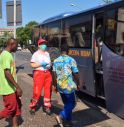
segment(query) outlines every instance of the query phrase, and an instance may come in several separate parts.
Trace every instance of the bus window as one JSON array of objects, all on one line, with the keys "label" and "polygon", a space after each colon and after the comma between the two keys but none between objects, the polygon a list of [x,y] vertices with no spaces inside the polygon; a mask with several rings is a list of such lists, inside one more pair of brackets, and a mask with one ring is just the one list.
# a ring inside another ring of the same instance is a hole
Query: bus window
[{"label": "bus window", "polygon": [[110,11],[107,12],[106,17],[106,31],[105,38],[105,42],[108,46],[111,49],[116,53],[120,55],[124,55],[124,8],[119,8],[118,11],[114,10]]},{"label": "bus window", "polygon": [[118,8],[118,20],[117,27],[117,31],[116,44],[118,45],[118,49],[116,51],[118,54],[123,55],[124,55],[124,8],[120,8],[119,10]]},{"label": "bus window", "polygon": [[97,14],[96,17],[96,25],[95,34],[95,38],[97,42],[98,44],[99,42],[99,46],[101,42],[102,44],[104,40],[104,12],[103,14],[102,12],[103,15],[101,15],[101,13],[99,14]]},{"label": "bus window", "polygon": [[48,42],[48,46],[51,47],[59,47],[60,43],[60,31],[61,25],[60,24],[62,23],[58,22],[54,22],[56,23],[51,23],[47,25],[48,29],[48,36],[47,34]]},{"label": "bus window", "polygon": [[62,43],[67,43],[69,47],[74,47],[74,43],[73,45],[71,35],[69,29],[70,28],[65,28],[63,31],[62,39]]},{"label": "bus window", "polygon": [[59,38],[56,36],[52,36],[51,34],[48,38],[48,46],[51,47],[59,47]]},{"label": "bus window", "polygon": [[95,63],[97,64],[101,62],[102,61],[102,57],[101,52],[102,52],[101,48],[104,40],[104,13],[98,13],[100,14],[96,14],[95,18],[96,17],[95,35]]},{"label": "bus window", "polygon": [[46,40],[47,40],[47,26],[40,26],[40,38],[42,38]]},{"label": "bus window", "polygon": [[86,22],[86,23],[73,26],[70,27],[70,33],[72,42],[74,47],[79,48],[91,48],[91,41],[92,27],[91,22]]},{"label": "bus window", "polygon": [[88,23],[82,24],[71,26],[70,27],[65,29],[64,34],[65,32],[66,40],[67,42],[70,47],[80,48],[84,48],[84,47],[88,48],[91,47],[91,35],[92,31],[91,33],[92,30],[91,23],[90,23],[86,22]]},{"label": "bus window", "polygon": [[108,46],[110,48],[113,50],[114,50],[116,46],[115,47],[116,43],[116,29],[117,25],[116,16],[116,10],[110,10],[112,11],[107,11],[105,15],[105,42]]},{"label": "bus window", "polygon": [[32,39],[34,44],[37,45],[37,40],[39,39],[40,33],[40,28],[39,27],[35,27],[33,30],[33,34]]},{"label": "bus window", "polygon": [[40,26],[40,37],[43,38],[44,38],[45,34],[46,34],[46,28],[44,26]]}]

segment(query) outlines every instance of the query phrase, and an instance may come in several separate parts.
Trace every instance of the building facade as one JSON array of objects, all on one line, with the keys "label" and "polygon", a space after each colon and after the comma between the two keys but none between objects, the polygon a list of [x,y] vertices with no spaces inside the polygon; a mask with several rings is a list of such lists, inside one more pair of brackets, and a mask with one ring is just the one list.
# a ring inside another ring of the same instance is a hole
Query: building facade
[{"label": "building facade", "polygon": [[0,37],[4,37],[7,38],[5,37],[6,35],[10,36],[14,34],[14,29],[12,28],[0,28]]}]

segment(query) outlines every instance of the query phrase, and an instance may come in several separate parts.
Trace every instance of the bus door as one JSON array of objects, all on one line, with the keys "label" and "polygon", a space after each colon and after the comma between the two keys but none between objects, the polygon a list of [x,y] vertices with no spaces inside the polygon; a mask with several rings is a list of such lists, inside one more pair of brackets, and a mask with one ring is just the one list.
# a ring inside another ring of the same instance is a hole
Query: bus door
[{"label": "bus door", "polygon": [[108,110],[113,113],[124,119],[124,8],[122,7],[120,8],[115,8],[112,10],[110,10],[106,11],[106,24],[105,39],[105,43],[103,46],[103,52],[102,50],[103,56],[103,67],[104,75],[103,73],[104,80],[104,84],[106,101],[106,105]]},{"label": "bus door", "polygon": [[[68,28],[66,28],[64,32],[66,36],[66,41],[68,44],[70,48],[69,53],[77,62],[79,70],[80,78],[80,83],[81,91],[82,91],[92,96],[95,96],[96,94],[95,86],[94,69],[94,64],[92,54],[92,20],[76,25],[71,26]],[[86,88],[83,87],[84,84]]]},{"label": "bus door", "polygon": [[95,31],[94,31],[95,33],[94,40],[93,44],[94,42],[94,51],[95,67],[95,71],[96,77],[95,75],[96,79],[96,88],[97,96],[102,96],[103,98],[104,94],[104,90],[103,79],[103,74],[102,59],[102,47],[104,40],[104,13],[102,12],[100,13],[95,14],[95,24],[94,28],[95,26]]}]

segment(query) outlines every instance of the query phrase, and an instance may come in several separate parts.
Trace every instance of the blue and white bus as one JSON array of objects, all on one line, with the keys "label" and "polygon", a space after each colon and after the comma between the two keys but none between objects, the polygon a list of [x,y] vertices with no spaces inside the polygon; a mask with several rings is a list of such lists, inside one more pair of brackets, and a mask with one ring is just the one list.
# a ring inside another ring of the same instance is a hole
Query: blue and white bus
[{"label": "blue and white bus", "polygon": [[[114,2],[110,4],[106,4],[102,6],[77,13],[72,13],[74,12],[62,14],[58,16],[53,17],[46,20],[37,26],[34,30],[33,36],[34,44],[36,44],[37,39],[41,37],[47,40],[49,47],[55,47],[60,48],[62,43],[67,43],[69,47],[69,55],[73,56],[78,63],[78,67],[80,71],[80,81],[81,91],[82,91],[92,96],[105,98],[108,110],[124,118],[124,1]],[[86,89],[83,89],[82,84],[85,83]]]}]

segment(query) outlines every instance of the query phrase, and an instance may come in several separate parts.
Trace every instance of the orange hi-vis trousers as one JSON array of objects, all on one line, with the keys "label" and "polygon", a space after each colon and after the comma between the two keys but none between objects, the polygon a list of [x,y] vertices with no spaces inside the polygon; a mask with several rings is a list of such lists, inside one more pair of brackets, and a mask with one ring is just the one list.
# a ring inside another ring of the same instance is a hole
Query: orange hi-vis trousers
[{"label": "orange hi-vis trousers", "polygon": [[36,107],[37,104],[41,96],[42,89],[44,88],[44,106],[47,108],[51,108],[51,94],[52,90],[51,92],[52,82],[52,76],[50,71],[36,71],[38,70],[34,71],[34,75],[33,78],[34,82],[33,93],[32,103],[31,101],[32,105],[32,107],[30,104],[30,107],[31,109]]}]

